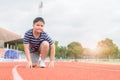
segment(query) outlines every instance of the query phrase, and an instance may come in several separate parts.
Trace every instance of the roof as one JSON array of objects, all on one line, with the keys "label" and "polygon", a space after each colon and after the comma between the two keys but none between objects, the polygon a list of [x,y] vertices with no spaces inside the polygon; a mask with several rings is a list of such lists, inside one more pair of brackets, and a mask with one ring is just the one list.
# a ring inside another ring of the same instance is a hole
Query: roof
[{"label": "roof", "polygon": [[5,42],[12,41],[17,39],[21,39],[21,36],[15,33],[0,27],[0,41]]}]

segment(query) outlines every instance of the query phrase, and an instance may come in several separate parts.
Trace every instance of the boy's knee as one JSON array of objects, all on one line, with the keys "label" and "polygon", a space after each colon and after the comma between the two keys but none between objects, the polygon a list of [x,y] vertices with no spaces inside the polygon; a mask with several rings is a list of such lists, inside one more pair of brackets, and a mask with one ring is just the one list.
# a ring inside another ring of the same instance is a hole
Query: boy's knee
[{"label": "boy's knee", "polygon": [[49,47],[49,43],[46,41],[44,41],[40,44],[43,46]]}]

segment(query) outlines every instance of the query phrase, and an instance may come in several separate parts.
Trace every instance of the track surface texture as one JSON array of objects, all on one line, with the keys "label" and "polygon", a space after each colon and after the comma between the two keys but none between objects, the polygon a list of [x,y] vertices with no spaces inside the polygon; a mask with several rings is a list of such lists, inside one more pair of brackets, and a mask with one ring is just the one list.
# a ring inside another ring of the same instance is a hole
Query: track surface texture
[{"label": "track surface texture", "polygon": [[[0,80],[120,80],[120,65],[101,64],[88,63],[82,62],[55,62],[55,67],[53,68],[47,68],[49,67],[44,68],[40,68],[38,67],[34,68],[30,68],[26,67],[26,63],[24,62],[0,62]],[[46,63],[47,65],[49,64],[47,63]]]}]

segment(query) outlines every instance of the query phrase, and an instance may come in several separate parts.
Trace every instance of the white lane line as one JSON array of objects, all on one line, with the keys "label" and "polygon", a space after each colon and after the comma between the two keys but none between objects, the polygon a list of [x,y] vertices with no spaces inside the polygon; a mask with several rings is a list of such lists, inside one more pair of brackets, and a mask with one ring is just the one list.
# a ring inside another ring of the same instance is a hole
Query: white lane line
[{"label": "white lane line", "polygon": [[23,80],[21,76],[19,74],[16,68],[21,65],[17,65],[12,69],[13,79],[14,80]]}]

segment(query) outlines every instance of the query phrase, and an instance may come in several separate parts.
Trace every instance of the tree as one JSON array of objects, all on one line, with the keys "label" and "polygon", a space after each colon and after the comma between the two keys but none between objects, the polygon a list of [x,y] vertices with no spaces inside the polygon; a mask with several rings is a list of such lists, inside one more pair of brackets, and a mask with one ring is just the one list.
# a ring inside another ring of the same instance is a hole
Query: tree
[{"label": "tree", "polygon": [[58,43],[60,42],[56,41],[55,42],[55,54],[56,52],[55,56],[56,58],[60,58],[61,57],[61,53],[59,52],[59,48]]},{"label": "tree", "polygon": [[56,58],[66,58],[66,56],[67,48],[64,46],[58,46],[58,43],[60,42],[56,41],[55,42],[56,53],[55,57],[56,55]]},{"label": "tree", "polygon": [[78,42],[70,42],[72,43],[68,44],[67,49],[68,47],[67,51],[68,49],[67,53],[67,57],[71,58],[75,58],[76,59],[81,57],[82,49],[83,49],[81,44]]},{"label": "tree", "polygon": [[89,48],[83,48],[82,54],[82,58],[94,58],[95,54],[95,52],[94,52]]},{"label": "tree", "polygon": [[17,45],[18,49],[19,50],[24,51],[24,47],[23,44],[19,44]]},{"label": "tree", "polygon": [[68,48],[64,46],[60,46],[59,49],[59,53],[60,53],[62,58],[66,58],[67,49]]},{"label": "tree", "polygon": [[99,51],[97,56],[100,58],[108,58],[106,59],[111,58],[117,58],[117,57],[119,54],[119,50],[117,46],[116,47],[116,43],[115,45],[112,40],[108,38],[106,38],[106,39],[99,42],[98,43],[97,48]]}]

